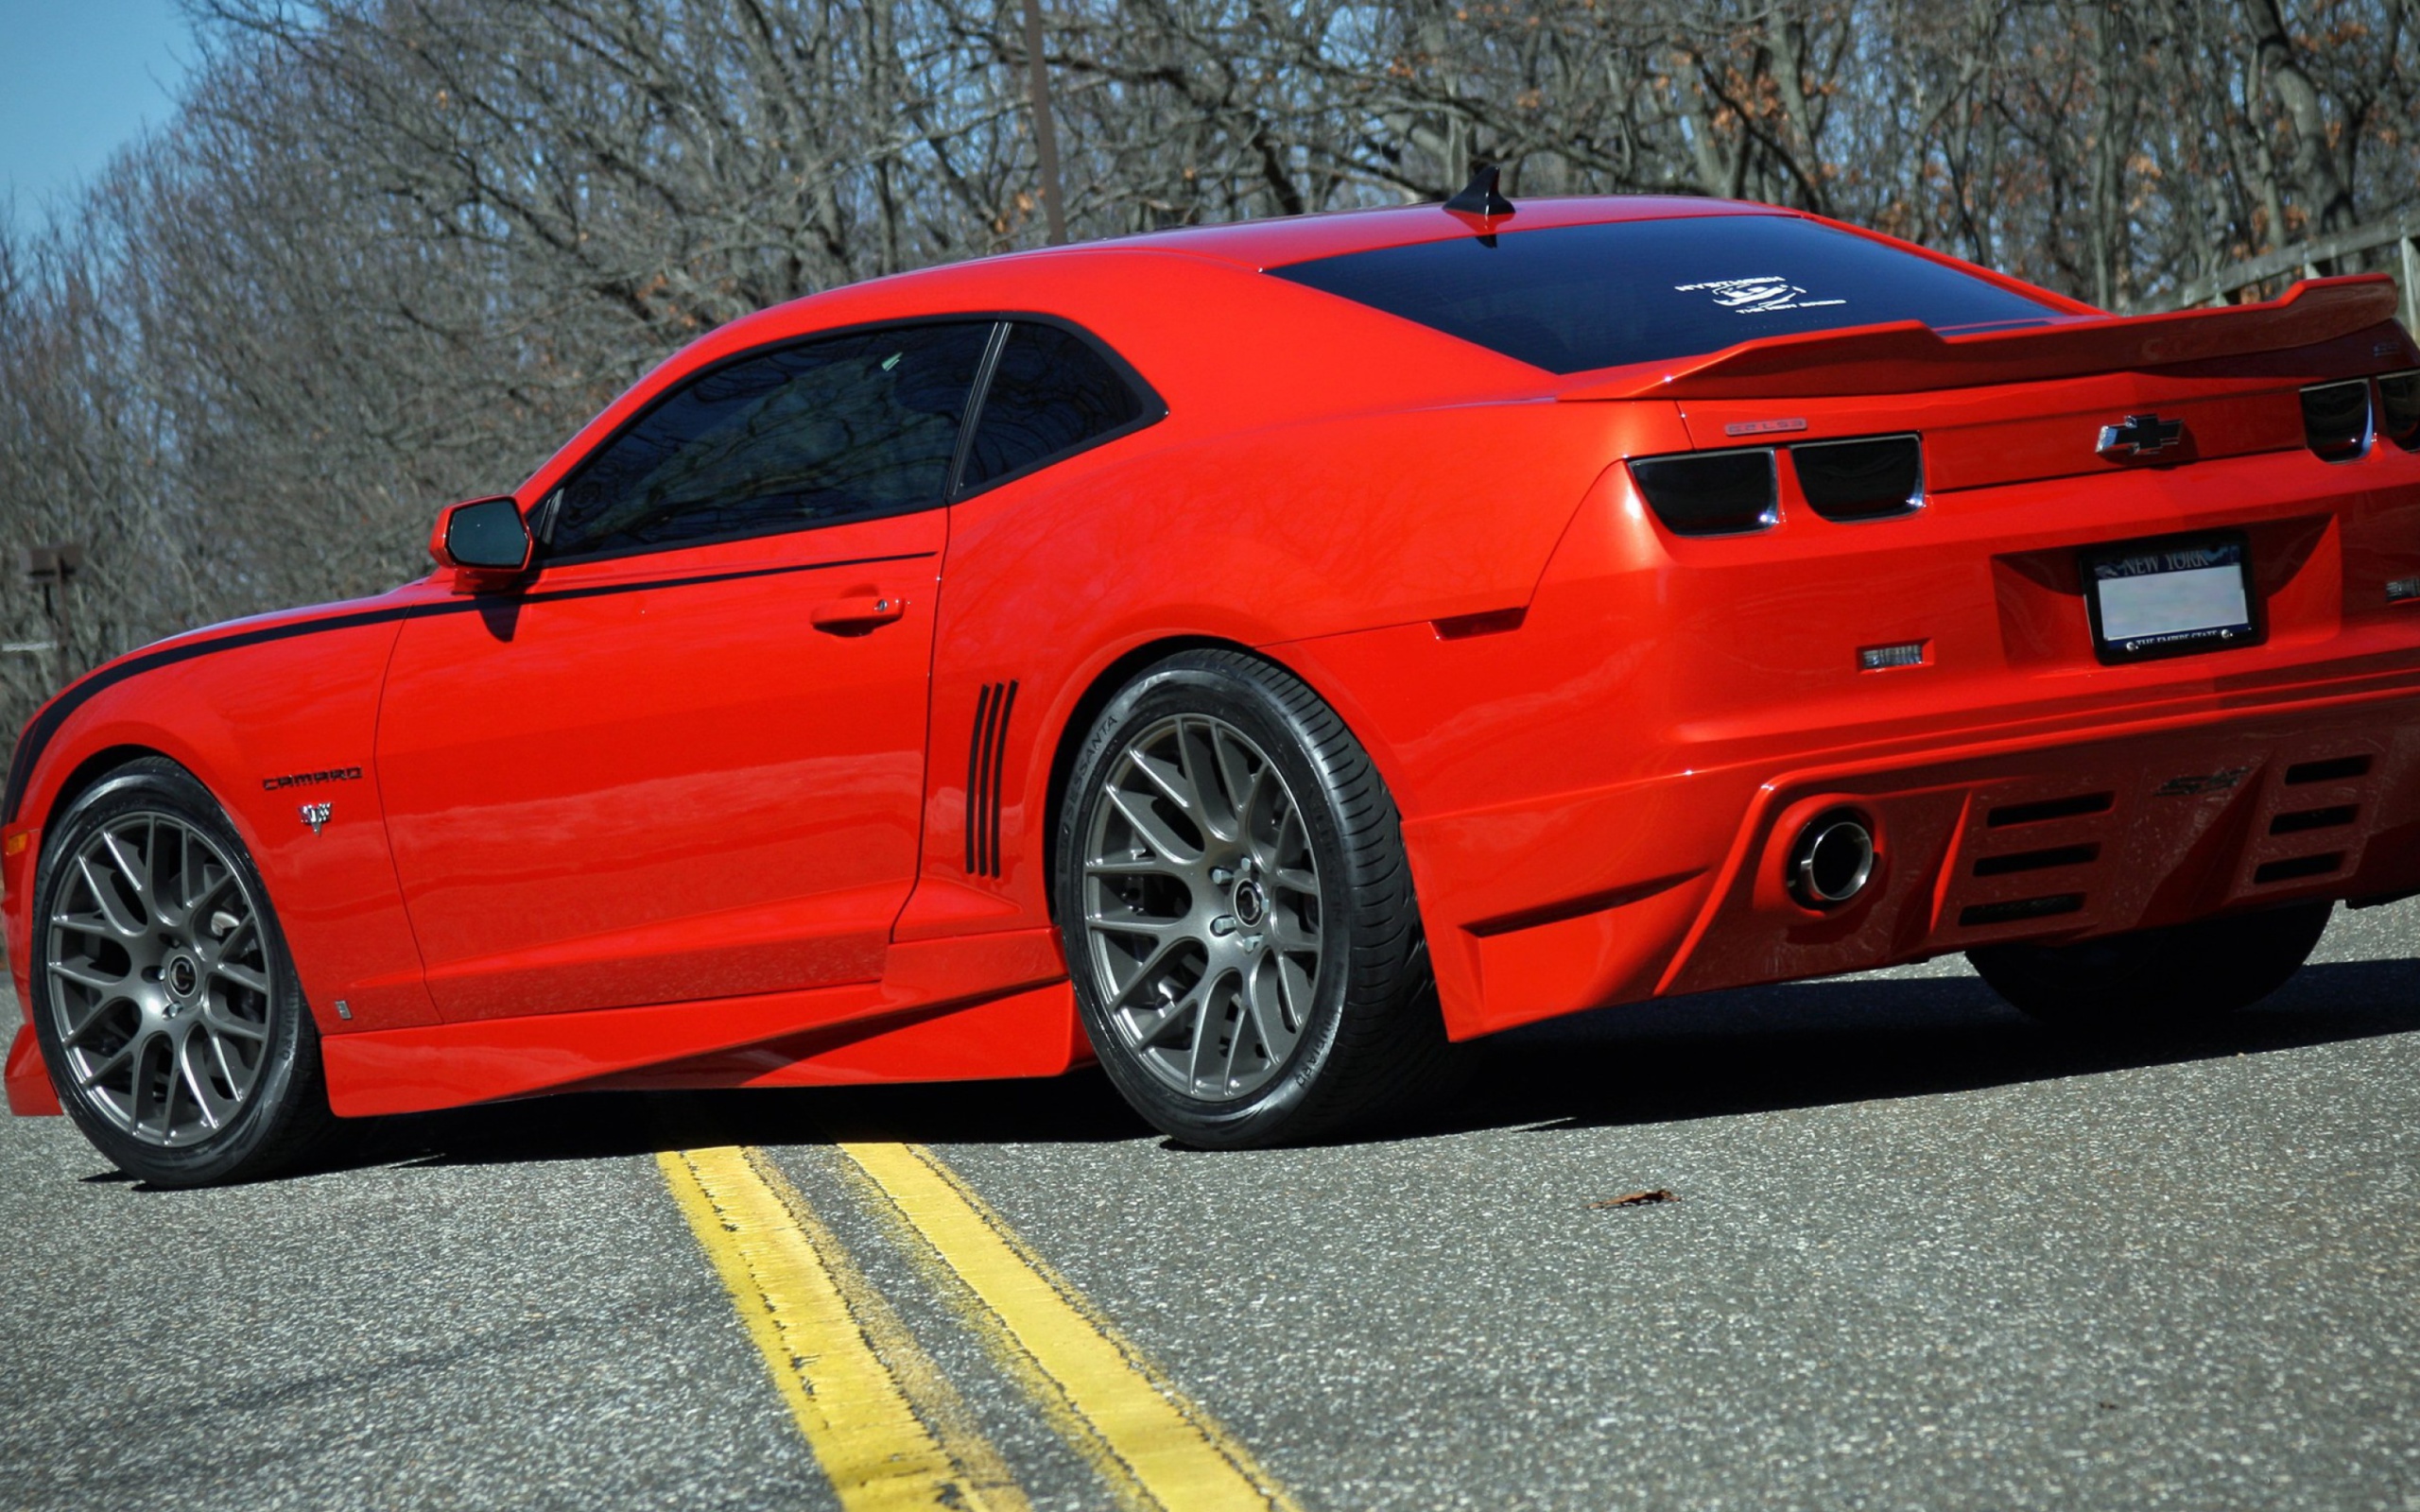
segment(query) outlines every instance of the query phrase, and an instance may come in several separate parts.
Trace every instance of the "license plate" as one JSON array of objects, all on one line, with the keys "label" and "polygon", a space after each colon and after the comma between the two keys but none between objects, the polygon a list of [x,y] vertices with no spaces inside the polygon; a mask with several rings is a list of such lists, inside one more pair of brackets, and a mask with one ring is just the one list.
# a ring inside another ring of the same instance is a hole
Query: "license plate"
[{"label": "license plate", "polygon": [[2118,662],[2254,644],[2259,642],[2248,544],[2242,534],[2226,533],[2123,543],[2083,553],[2081,566],[2096,651],[2102,662]]}]

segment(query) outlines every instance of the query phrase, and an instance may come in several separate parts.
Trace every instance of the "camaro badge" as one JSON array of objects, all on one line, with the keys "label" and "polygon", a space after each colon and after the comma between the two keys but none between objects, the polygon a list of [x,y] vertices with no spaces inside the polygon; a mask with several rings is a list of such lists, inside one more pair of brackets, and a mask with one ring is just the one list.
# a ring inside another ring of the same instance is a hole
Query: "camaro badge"
[{"label": "camaro badge", "polygon": [[268,777],[261,779],[263,790],[272,791],[298,786],[306,786],[337,782],[359,781],[362,776],[362,768],[357,765]]},{"label": "camaro badge", "polygon": [[300,804],[300,815],[302,822],[308,825],[315,835],[320,833],[332,815],[332,803],[324,801]]},{"label": "camaro badge", "polygon": [[2182,420],[2167,421],[2154,414],[2130,415],[2119,424],[2104,425],[2100,431],[2097,451],[2100,456],[2135,458],[2155,455],[2180,443],[2183,438],[2185,425]]}]

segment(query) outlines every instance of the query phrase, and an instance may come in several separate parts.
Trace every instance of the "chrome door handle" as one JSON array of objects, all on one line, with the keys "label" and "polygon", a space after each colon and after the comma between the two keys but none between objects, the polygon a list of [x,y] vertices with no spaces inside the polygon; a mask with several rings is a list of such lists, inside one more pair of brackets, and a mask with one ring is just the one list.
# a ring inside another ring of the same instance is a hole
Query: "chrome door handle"
[{"label": "chrome door handle", "polygon": [[816,606],[811,612],[811,623],[819,631],[841,636],[862,635],[903,617],[908,608],[906,599],[895,595],[864,595],[831,600]]}]

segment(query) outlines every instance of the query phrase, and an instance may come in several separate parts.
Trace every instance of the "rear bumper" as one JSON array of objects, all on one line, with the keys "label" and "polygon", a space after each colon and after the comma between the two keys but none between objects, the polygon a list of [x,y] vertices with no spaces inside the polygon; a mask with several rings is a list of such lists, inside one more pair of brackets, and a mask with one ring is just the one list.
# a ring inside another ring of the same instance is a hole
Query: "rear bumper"
[{"label": "rear bumper", "polygon": [[[1604,792],[1407,824],[1450,1028],[1458,1039],[1622,1001],[1867,970],[1996,941],[2117,933],[2301,900],[2387,896],[2420,888],[2420,674],[2391,685],[2278,699],[2255,708],[2210,706],[2066,731],[1962,744],[1788,769],[1699,772]],[[1880,854],[1872,882],[1848,905],[1822,914],[1793,901],[1785,885],[1791,842],[1815,816],[1845,805],[1869,817]],[[1475,879],[1536,873],[1570,856],[1629,857],[1627,883],[1508,914],[1457,917]]]},{"label": "rear bumper", "polygon": [[[2054,479],[1943,495],[1917,515],[1855,525],[1793,515],[1762,535],[1688,539],[1666,536],[1615,468],[1582,507],[1513,629],[1488,635],[1400,625],[1275,648],[1329,697],[1376,755],[1398,801],[1448,1028],[1459,1039],[1611,1003],[1874,968],[1994,940],[2118,932],[2298,899],[2393,894],[2420,885],[2420,605],[2390,586],[2420,573],[2420,455],[2387,447],[2342,467],[2295,452],[2227,457],[2163,472]],[[2093,652],[2078,553],[2119,542],[2201,530],[2240,531],[2250,541],[2265,637],[2258,644],[2152,662],[2103,665]],[[1875,883],[1850,906],[1818,917],[1787,897],[1783,859],[1801,824],[1835,802],[1859,807],[1876,824],[1884,854]],[[1922,644],[1915,668],[1861,672],[1860,647]],[[2107,806],[2013,823],[2007,810],[2102,795]],[[2290,782],[2291,767],[2359,757],[2358,775]]]}]

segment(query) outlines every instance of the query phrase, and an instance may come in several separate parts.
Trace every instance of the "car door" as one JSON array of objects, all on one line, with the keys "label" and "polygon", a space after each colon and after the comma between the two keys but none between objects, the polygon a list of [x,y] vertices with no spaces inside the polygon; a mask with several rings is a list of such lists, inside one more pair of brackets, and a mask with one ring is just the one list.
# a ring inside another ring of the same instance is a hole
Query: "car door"
[{"label": "car door", "polygon": [[692,377],[606,442],[530,515],[540,569],[520,586],[405,626],[382,700],[376,759],[395,860],[440,1013],[459,1020],[749,994],[874,979],[916,867],[930,655],[948,487],[970,395],[994,323],[963,320],[873,328],[754,352]]}]

